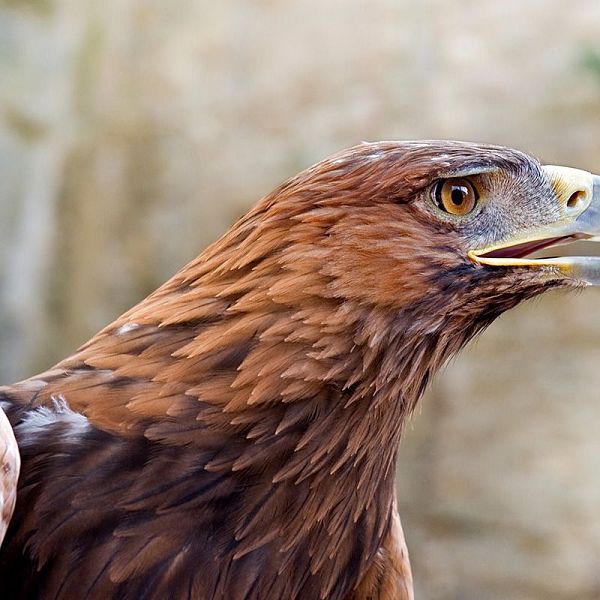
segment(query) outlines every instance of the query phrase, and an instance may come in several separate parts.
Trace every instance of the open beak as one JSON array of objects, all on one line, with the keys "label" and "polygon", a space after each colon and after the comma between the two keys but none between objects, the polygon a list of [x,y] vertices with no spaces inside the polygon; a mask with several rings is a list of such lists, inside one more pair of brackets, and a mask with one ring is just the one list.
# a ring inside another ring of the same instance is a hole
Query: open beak
[{"label": "open beak", "polygon": [[469,258],[479,264],[497,267],[519,267],[539,269],[551,276],[569,279],[594,285],[600,285],[600,256],[569,256],[553,258],[526,258],[531,254],[537,251],[576,240],[600,241],[600,177],[585,171],[565,167],[545,166],[543,169],[553,187],[559,204],[561,217],[557,222],[521,233],[516,237],[490,247],[469,251]]}]

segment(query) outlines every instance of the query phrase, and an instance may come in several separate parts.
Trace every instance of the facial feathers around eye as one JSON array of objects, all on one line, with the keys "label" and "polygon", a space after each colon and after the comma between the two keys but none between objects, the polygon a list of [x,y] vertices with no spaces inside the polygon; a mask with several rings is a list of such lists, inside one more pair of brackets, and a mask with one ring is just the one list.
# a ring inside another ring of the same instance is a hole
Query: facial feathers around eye
[{"label": "facial feathers around eye", "polygon": [[[527,259],[535,249],[599,233],[597,179],[587,172],[543,166],[527,155],[505,148],[452,141],[366,143],[335,155],[295,176],[264,198],[217,241],[170,280],[50,370],[15,385],[0,388],[0,398],[19,446],[21,468],[15,512],[0,552],[0,598],[102,598],[229,600],[266,599],[394,600],[412,598],[411,574],[395,500],[394,463],[404,423],[437,369],[502,312],[552,287],[579,287],[600,280],[598,262],[590,257]],[[15,482],[5,472],[2,489],[14,492]]]}]

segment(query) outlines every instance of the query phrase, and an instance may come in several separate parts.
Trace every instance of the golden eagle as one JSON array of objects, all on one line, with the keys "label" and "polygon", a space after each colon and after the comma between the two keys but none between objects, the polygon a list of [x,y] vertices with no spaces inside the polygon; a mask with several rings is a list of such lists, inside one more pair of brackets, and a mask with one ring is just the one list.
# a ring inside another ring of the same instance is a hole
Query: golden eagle
[{"label": "golden eagle", "polygon": [[[0,552],[0,598],[86,599],[309,600],[396,600],[412,597],[411,575],[395,497],[394,468],[402,428],[430,380],[443,363],[505,310],[554,287],[580,287],[600,281],[600,259],[589,257],[530,259],[531,252],[572,239],[590,238],[600,231],[600,180],[585,171],[542,165],[524,153],[501,147],[444,141],[363,143],[312,166],[267,195],[216,242],[169,281],[50,370],[0,390],[0,400],[18,443],[21,465],[16,506]],[[10,427],[3,438],[7,452],[3,472],[4,521],[10,516],[18,462]]]}]

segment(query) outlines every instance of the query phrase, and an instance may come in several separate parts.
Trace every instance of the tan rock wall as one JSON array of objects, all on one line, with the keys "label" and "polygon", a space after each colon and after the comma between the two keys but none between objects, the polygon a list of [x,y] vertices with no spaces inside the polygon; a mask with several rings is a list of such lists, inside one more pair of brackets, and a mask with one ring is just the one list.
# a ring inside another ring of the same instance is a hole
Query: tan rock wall
[{"label": "tan rock wall", "polygon": [[[600,78],[583,66],[583,56],[599,48],[600,3],[593,0],[401,0],[276,0],[211,2],[201,0],[0,0],[0,380],[11,381],[53,363],[171,274],[219,234],[255,200],[285,178],[331,152],[364,139],[448,137],[504,143],[528,150],[548,161],[600,170]],[[403,443],[399,483],[402,512],[420,599],[600,598],[600,405],[600,291],[587,291],[580,295],[551,295],[507,314],[451,365],[430,392]]]}]

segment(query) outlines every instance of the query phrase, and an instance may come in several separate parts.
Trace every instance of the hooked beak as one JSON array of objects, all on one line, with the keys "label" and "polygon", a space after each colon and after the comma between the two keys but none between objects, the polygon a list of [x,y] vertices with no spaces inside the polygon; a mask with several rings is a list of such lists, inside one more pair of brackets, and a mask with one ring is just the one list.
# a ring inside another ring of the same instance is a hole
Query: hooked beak
[{"label": "hooked beak", "polygon": [[519,267],[539,269],[551,276],[564,278],[593,285],[600,285],[600,256],[571,256],[533,259],[526,257],[536,251],[581,239],[600,241],[600,177],[581,170],[556,166],[545,166],[543,169],[554,189],[560,208],[561,218],[555,223],[520,233],[518,237],[512,238],[490,247],[469,251],[469,258],[476,263],[496,267]]}]

